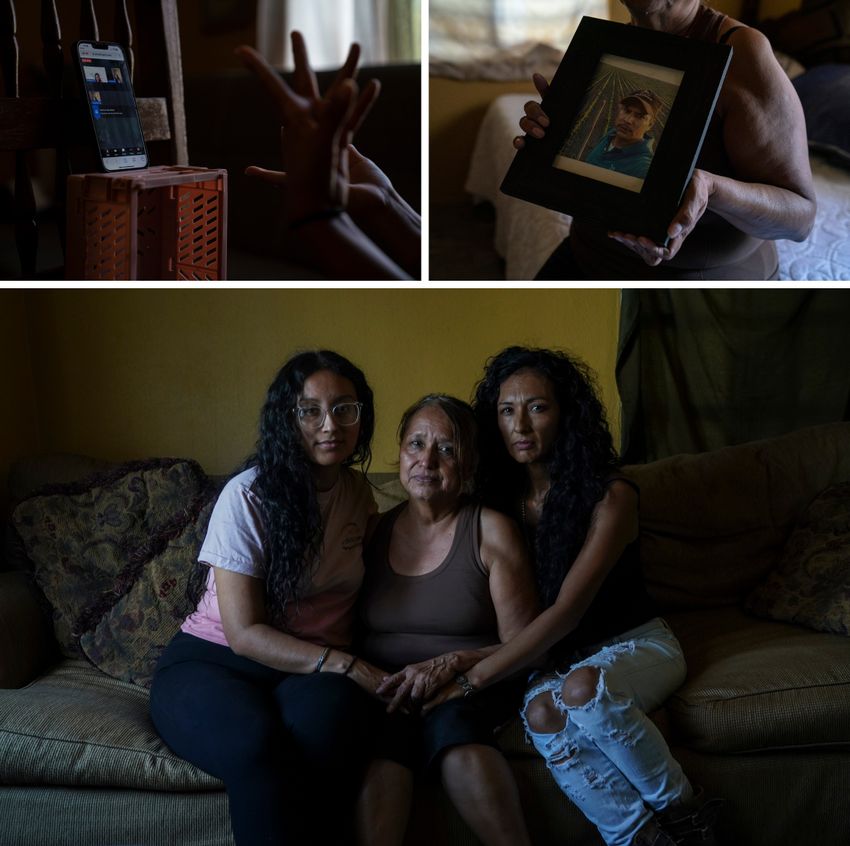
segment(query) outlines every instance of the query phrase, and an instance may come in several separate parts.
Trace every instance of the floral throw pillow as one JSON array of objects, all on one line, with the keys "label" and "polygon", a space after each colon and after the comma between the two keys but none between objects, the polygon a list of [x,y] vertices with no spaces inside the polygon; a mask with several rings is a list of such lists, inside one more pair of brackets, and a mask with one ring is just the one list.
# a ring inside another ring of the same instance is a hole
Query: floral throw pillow
[{"label": "floral throw pillow", "polygon": [[22,542],[36,581],[52,608],[54,631],[62,653],[69,657],[83,657],[78,638],[93,627],[125,591],[120,578],[127,568],[132,552],[176,522],[186,523],[191,506],[208,486],[207,477],[196,462],[174,459],[161,459],[124,465],[106,474],[78,482],[46,488],[19,504],[12,515],[12,522]]},{"label": "floral throw pillow", "polygon": [[185,618],[195,607],[187,595],[187,587],[193,574],[215,500],[214,494],[209,490],[197,502],[189,521],[175,531],[171,530],[160,539],[144,545],[133,557],[132,563],[119,580],[132,586],[103,616],[92,629],[82,635],[80,645],[87,658],[100,670],[122,680],[149,687],[158,658]]},{"label": "floral throw pillow", "polygon": [[819,631],[850,635],[850,481],[828,488],[813,501],[787,541],[778,566],[748,597],[747,607],[756,614],[776,620],[800,624]]}]

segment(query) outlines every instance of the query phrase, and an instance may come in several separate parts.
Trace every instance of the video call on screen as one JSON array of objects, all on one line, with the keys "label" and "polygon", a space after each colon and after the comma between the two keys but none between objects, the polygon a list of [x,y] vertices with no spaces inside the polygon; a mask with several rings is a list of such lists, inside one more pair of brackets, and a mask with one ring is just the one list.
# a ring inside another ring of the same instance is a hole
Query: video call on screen
[{"label": "video call on screen", "polygon": [[126,77],[126,67],[124,62],[102,58],[85,58],[81,58],[85,87],[94,120],[101,153],[105,157],[138,155],[144,152],[133,96]]}]

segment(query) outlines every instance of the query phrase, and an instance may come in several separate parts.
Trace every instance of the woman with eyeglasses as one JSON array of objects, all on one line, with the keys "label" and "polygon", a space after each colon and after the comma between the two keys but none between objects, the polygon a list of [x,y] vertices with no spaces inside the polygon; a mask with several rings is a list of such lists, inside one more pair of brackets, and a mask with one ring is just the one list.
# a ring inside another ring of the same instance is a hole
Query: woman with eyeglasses
[{"label": "woman with eyeglasses", "polygon": [[363,576],[362,548],[370,518],[377,510],[367,481],[352,465],[368,466],[374,423],[373,395],[360,369],[334,351],[298,353],[283,366],[269,389],[261,417],[256,452],[228,482],[216,502],[199,556],[199,566],[207,571],[205,593],[165,651],[157,667],[151,691],[151,716],[162,738],[178,754],[225,783],[236,846],[343,841],[351,826],[355,795],[360,784],[368,734],[364,728],[382,672],[350,652],[356,600]]}]

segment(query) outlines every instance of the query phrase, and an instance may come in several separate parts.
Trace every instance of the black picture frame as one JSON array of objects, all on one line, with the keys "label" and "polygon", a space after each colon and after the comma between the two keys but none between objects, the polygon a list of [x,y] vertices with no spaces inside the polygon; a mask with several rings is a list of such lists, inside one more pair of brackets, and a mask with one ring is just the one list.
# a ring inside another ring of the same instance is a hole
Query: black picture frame
[{"label": "black picture frame", "polygon": [[[648,237],[662,246],[668,242],[667,229],[680,204],[698,158],[732,55],[731,46],[698,41],[631,25],[606,21],[584,16],[541,103],[550,123],[542,140],[527,135],[525,147],[517,152],[500,188],[503,193],[577,217],[595,220],[610,229]],[[650,166],[643,177],[620,173],[613,164],[602,168],[584,161],[588,155],[600,159],[602,144],[624,95],[649,88],[658,99],[652,101],[657,110],[651,131],[656,137],[646,144],[651,151]],[[608,128],[600,136],[602,120]]]}]

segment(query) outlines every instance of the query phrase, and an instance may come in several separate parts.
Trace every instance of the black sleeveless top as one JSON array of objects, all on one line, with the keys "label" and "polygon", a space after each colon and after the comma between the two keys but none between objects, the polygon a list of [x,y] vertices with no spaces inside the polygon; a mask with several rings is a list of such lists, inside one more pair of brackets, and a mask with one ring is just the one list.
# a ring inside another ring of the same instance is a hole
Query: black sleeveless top
[{"label": "black sleeveless top", "polygon": [[[673,259],[651,268],[634,252],[609,238],[607,228],[593,222],[575,219],[570,230],[569,243],[576,262],[588,279],[725,280],[763,280],[776,278],[778,273],[778,256],[774,241],[766,241],[746,234],[712,211],[706,211]],[[738,178],[726,152],[722,122],[715,110],[696,167],[714,174]],[[729,30],[721,38],[720,30],[727,16],[701,5],[693,22],[682,36],[701,41],[715,43],[725,41],[733,30]]]},{"label": "black sleeveless top", "polygon": [[[642,573],[639,554],[639,540],[635,539],[624,550],[620,558],[608,574],[577,627],[550,650],[550,660],[557,666],[569,662],[575,651],[607,640],[644,623],[657,615],[655,604],[647,592]],[[630,479],[620,476],[614,476],[608,482],[623,481],[640,494],[638,486]]]}]

